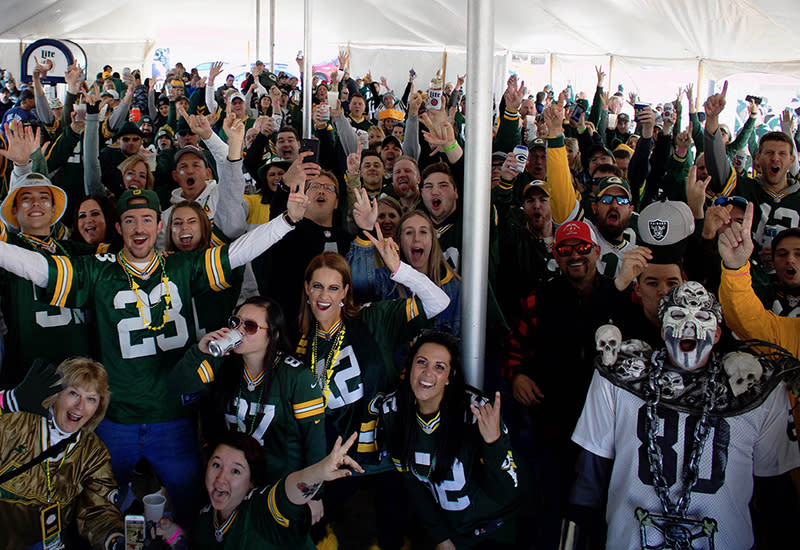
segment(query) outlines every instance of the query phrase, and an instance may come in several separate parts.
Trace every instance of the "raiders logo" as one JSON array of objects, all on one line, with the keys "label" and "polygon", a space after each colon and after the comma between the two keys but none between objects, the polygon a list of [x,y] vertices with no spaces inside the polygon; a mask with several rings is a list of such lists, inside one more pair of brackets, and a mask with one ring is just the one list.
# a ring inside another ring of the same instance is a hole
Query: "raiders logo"
[{"label": "raiders logo", "polygon": [[667,221],[656,219],[648,221],[648,225],[650,233],[654,240],[658,242],[666,238],[669,230],[669,225]]}]

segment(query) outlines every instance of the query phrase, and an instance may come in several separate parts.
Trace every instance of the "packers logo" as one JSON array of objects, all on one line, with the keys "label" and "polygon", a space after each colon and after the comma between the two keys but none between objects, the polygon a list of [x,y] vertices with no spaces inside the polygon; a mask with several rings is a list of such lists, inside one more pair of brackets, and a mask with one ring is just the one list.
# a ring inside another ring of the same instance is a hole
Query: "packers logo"
[{"label": "packers logo", "polygon": [[132,191],[132,195],[137,196],[141,194],[142,192],[142,190],[138,188],[134,188]]},{"label": "packers logo", "polygon": [[668,233],[669,229],[669,223],[666,221],[658,219],[648,221],[648,226],[651,236],[657,243],[665,239]]}]

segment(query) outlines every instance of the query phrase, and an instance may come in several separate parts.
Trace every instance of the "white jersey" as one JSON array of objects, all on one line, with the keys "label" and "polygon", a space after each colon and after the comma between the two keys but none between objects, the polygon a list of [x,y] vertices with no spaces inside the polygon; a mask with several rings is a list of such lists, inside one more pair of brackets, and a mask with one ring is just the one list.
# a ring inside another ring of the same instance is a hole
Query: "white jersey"
[{"label": "white jersey", "polygon": [[613,279],[618,275],[621,268],[624,255],[627,251],[637,248],[636,241],[636,235],[630,227],[625,230],[623,234],[623,239],[619,245],[615,245],[611,243],[602,236],[594,223],[587,218],[583,220],[590,227],[593,232],[600,250],[600,254],[596,263],[597,271],[599,273]]},{"label": "white jersey", "polygon": [[[718,529],[714,539],[716,547],[728,550],[752,548],[754,541],[749,506],[753,491],[753,476],[765,477],[780,475],[800,465],[800,449],[788,436],[791,417],[787,389],[780,383],[758,408],[737,416],[712,418],[710,431],[700,460],[699,479],[692,493],[687,517],[698,519],[711,518],[717,521]],[[663,514],[662,505],[650,480],[647,452],[646,402],[627,390],[616,386],[595,371],[582,413],[572,437],[577,444],[594,454],[614,461],[609,488],[606,518],[608,526],[607,546],[616,549],[638,549],[642,548],[639,522],[634,513],[638,507],[657,514]],[[694,428],[698,417],[659,407],[658,439],[663,457],[663,473],[669,484],[671,500],[676,503],[683,488],[681,473],[693,443]],[[664,541],[655,527],[646,527],[648,545],[658,545]],[[708,549],[707,539],[696,539],[693,548]]]}]

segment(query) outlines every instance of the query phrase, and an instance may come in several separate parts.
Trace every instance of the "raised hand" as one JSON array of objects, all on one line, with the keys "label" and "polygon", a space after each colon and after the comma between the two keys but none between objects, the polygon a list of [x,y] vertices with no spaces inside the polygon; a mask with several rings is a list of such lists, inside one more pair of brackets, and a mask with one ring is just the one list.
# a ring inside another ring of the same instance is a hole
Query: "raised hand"
[{"label": "raised hand", "polygon": [[501,419],[500,412],[501,402],[500,393],[499,391],[495,393],[494,405],[488,402],[479,407],[474,404],[470,404],[470,409],[476,418],[479,430],[482,437],[487,444],[491,444],[497,441],[501,435]]},{"label": "raised hand", "polygon": [[364,234],[380,254],[386,266],[392,273],[396,272],[400,264],[399,251],[399,247],[391,237],[384,239],[379,223],[375,223],[374,226],[376,232],[377,238],[373,236],[365,230]]},{"label": "raised hand", "polygon": [[79,92],[79,86],[80,78],[82,73],[81,68],[77,63],[74,63],[68,67],[64,77],[67,84],[69,93],[76,94]]},{"label": "raised hand", "polygon": [[716,239],[718,234],[731,223],[731,213],[733,205],[730,204],[726,205],[712,205],[704,212],[704,222],[702,234],[703,239],[710,240]]},{"label": "raised hand", "polygon": [[791,138],[793,138],[793,118],[791,109],[787,108],[781,113],[780,119],[780,123],[782,132]]},{"label": "raised hand", "polygon": [[361,157],[362,144],[360,139],[357,144],[357,151],[348,155],[346,160],[347,168],[347,173],[351,175],[357,175],[360,173]]},{"label": "raised hand", "polygon": [[508,79],[507,88],[504,94],[507,109],[515,111],[518,111],[524,96],[524,81],[518,83],[517,75],[513,75]]},{"label": "raised hand", "polygon": [[40,148],[40,129],[37,127],[34,133],[32,126],[24,127],[22,123],[17,120],[13,120],[5,125],[5,133],[7,141],[7,146],[6,150],[0,149],[0,154],[9,160],[20,166],[25,165],[29,162],[31,155]]},{"label": "raised hand", "polygon": [[457,75],[457,80],[456,84],[455,89],[460,89],[463,85],[465,81],[466,75],[466,73],[462,76]]},{"label": "raised hand", "polygon": [[209,81],[208,79],[209,84],[213,85],[215,79],[222,71],[223,64],[220,60],[212,63],[209,72]]},{"label": "raised hand", "polygon": [[619,273],[615,279],[615,286],[621,291],[628,287],[644,270],[653,256],[649,248],[642,246],[638,246],[637,248],[627,251],[624,255],[622,264]]},{"label": "raised hand", "polygon": [[14,394],[19,410],[47,417],[48,411],[42,405],[42,401],[59,392],[63,389],[61,376],[56,372],[57,366],[40,359],[36,359],[26,374],[24,380],[14,388]]},{"label": "raised hand", "polygon": [[[306,211],[310,203],[310,201],[305,192],[305,184],[304,180],[302,184],[295,184],[290,187],[291,191],[287,200],[287,208],[286,212],[291,221],[296,223],[303,219]],[[310,154],[312,152],[305,152]],[[284,174],[284,179],[286,175]]]},{"label": "raised hand", "polygon": [[[245,125],[243,121],[237,118],[235,114],[229,113],[223,121],[223,129],[228,139],[229,154],[227,158],[231,161],[236,161],[240,159],[242,155],[242,148],[244,143],[245,129]],[[207,125],[208,121],[203,117],[197,117],[204,120]]]},{"label": "raised hand", "polygon": [[409,97],[409,103],[408,116],[416,116],[419,114],[419,110],[423,102],[422,97],[418,92],[413,91],[413,84],[412,87],[412,92]]},{"label": "raised hand", "polygon": [[213,131],[209,122],[204,116],[193,115],[189,115],[181,104],[177,104],[176,109],[179,115],[185,119],[193,133],[197,134],[201,139],[206,140],[210,138],[213,133]]},{"label": "raised hand", "polygon": [[79,134],[83,132],[85,128],[86,123],[85,119],[81,121],[76,120],[77,113],[75,111],[71,111],[70,114],[71,119],[70,128],[75,134]]},{"label": "raised hand", "polygon": [[733,220],[728,227],[719,235],[718,242],[718,246],[719,252],[725,266],[730,269],[738,269],[747,264],[753,252],[754,247],[751,234],[754,206],[752,202],[748,202],[745,212],[744,218],[741,224]]},{"label": "raised hand", "polygon": [[702,180],[697,181],[696,174],[697,170],[695,165],[689,169],[686,185],[687,204],[689,205],[696,220],[704,218],[703,208],[705,203],[706,190],[711,181],[711,175]]},{"label": "raised hand", "polygon": [[704,105],[705,113],[706,111],[707,120],[713,117],[716,120],[720,113],[724,110],[726,103],[726,98],[728,83],[726,80],[720,93],[711,95],[706,101]]},{"label": "raised hand", "polygon": [[369,231],[375,226],[378,216],[378,203],[377,199],[370,199],[366,189],[362,188],[354,189],[356,200],[353,210],[353,219],[357,227],[365,231]]},{"label": "raised hand", "polygon": [[603,86],[604,81],[606,76],[606,74],[603,69],[602,65],[595,66],[595,67],[597,79],[597,86],[599,87]]},{"label": "raised hand", "polygon": [[564,109],[563,105],[560,101],[552,103],[543,110],[543,116],[547,129],[548,137],[556,137],[563,134]]}]

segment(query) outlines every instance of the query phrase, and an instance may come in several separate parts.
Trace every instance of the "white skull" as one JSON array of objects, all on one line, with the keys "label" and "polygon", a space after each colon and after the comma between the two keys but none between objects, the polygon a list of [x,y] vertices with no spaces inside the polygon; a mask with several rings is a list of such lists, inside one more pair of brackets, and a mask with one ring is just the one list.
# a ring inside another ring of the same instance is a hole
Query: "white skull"
[{"label": "white skull", "polygon": [[684,382],[680,373],[672,371],[664,371],[660,377],[659,382],[661,385],[661,390],[662,396],[672,399],[680,396],[685,390]]},{"label": "white skull", "polygon": [[635,339],[631,339],[622,343],[620,350],[623,353],[627,355],[634,355],[640,357],[648,357],[652,352],[652,347],[647,343],[641,340]]},{"label": "white skull", "polygon": [[759,382],[763,373],[763,369],[760,363],[753,355],[742,352],[732,352],[725,355],[722,360],[724,369],[728,377],[730,386],[734,396],[738,396],[750,390],[755,384]]},{"label": "white skull", "polygon": [[619,366],[618,373],[625,378],[636,378],[640,377],[646,366],[645,362],[641,359],[635,357],[624,359]]},{"label": "white skull", "polygon": [[622,336],[620,331],[615,325],[607,324],[599,327],[596,332],[595,336],[596,344],[596,350],[601,353],[601,361],[604,366],[611,366],[616,362],[618,353],[622,340]]}]

